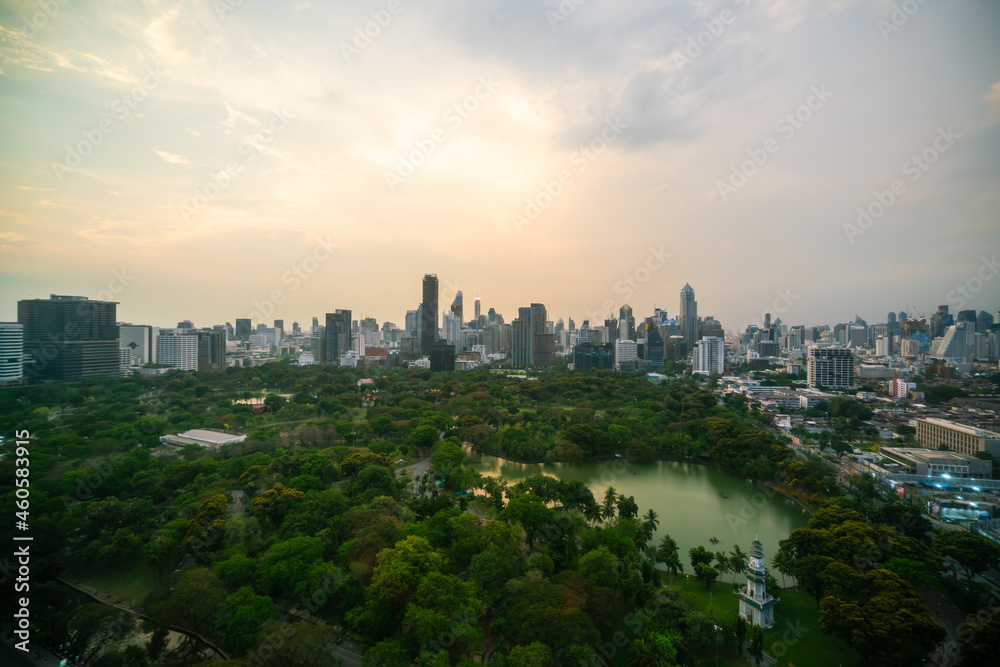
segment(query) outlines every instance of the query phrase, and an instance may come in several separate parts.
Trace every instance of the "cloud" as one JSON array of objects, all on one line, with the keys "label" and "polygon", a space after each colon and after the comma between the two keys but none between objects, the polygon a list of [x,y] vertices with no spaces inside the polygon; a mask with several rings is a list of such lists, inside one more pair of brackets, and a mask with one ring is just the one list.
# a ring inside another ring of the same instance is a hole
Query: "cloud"
[{"label": "cloud", "polygon": [[170,164],[190,165],[190,161],[180,155],[168,152],[160,149],[156,146],[150,147],[161,159]]},{"label": "cloud", "polygon": [[0,233],[0,249],[9,249],[15,247],[22,247],[36,245],[40,245],[40,242],[31,240],[21,234],[10,232],[8,233]]},{"label": "cloud", "polygon": [[991,86],[990,91],[983,98],[995,104],[1000,104],[1000,80]]}]

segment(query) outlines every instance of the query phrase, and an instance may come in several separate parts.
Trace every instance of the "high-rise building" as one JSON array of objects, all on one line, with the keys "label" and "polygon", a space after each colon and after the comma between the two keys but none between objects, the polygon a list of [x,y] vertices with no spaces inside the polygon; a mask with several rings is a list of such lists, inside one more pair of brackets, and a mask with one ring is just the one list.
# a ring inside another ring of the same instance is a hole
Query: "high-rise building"
[{"label": "high-rise building", "polygon": [[161,332],[157,339],[157,363],[165,365],[182,370],[193,371],[198,371],[199,336],[197,332],[183,333],[179,330],[166,330]]},{"label": "high-rise building", "polygon": [[698,338],[698,328],[697,305],[693,288],[687,282],[680,292],[680,305],[678,323],[681,329],[681,333],[689,350],[693,349],[693,345]]},{"label": "high-rise building", "polygon": [[619,339],[636,341],[636,328],[635,319],[630,305],[626,304],[620,307],[619,320]]},{"label": "high-rise building", "polygon": [[119,344],[121,348],[128,348],[130,352],[130,360],[133,365],[143,365],[156,362],[156,341],[158,337],[158,328],[146,325],[121,324],[119,328]]},{"label": "high-rise building", "polygon": [[553,333],[549,333],[547,329],[546,309],[544,305],[539,303],[532,303],[530,307],[531,337],[531,352],[530,363],[536,366],[543,367],[551,366],[555,359],[555,338]]},{"label": "high-rise building", "polygon": [[[658,325],[653,317],[648,317],[643,326],[644,339],[643,354],[644,360],[650,363],[655,368],[660,368],[663,364],[664,360],[665,344]],[[685,351],[687,345],[685,340]]]},{"label": "high-rise building", "polygon": [[725,346],[724,339],[714,336],[708,336],[696,342],[693,354],[693,373],[708,374],[717,374],[721,375],[724,371],[725,361]]},{"label": "high-rise building", "polygon": [[518,317],[512,322],[512,363],[514,367],[526,366],[532,364],[532,313],[531,308],[521,307],[518,311]]},{"label": "high-rise building", "polygon": [[312,324],[310,333],[316,333],[320,327],[319,323],[318,318],[314,316],[312,319]]},{"label": "high-rise building", "polygon": [[946,328],[954,323],[954,318],[949,314],[949,305],[939,305],[937,311],[931,316],[928,334],[931,339],[942,336]]},{"label": "high-rise building", "polygon": [[576,344],[574,348],[573,352],[574,370],[602,369],[613,369],[615,365],[615,345],[611,343],[596,345],[586,342]]},{"label": "high-rise building", "polygon": [[438,340],[438,279],[436,274],[425,274],[422,284],[422,295],[420,324],[421,328],[420,337],[421,354],[429,356],[432,345]]},{"label": "high-rise building", "polygon": [[455,370],[455,366],[456,354],[454,345],[440,341],[436,341],[431,347],[429,357],[430,370],[436,372],[446,372]]},{"label": "high-rise building", "polygon": [[442,318],[442,332],[444,340],[451,344],[458,344],[460,333],[462,329],[462,323],[460,317],[454,312],[445,312]]},{"label": "high-rise building", "polygon": [[116,322],[116,302],[90,300],[86,297],[51,295],[49,300],[39,299],[18,301],[18,322],[23,326],[24,376],[26,380],[75,380],[90,378],[119,376],[119,334]]},{"label": "high-rise building", "polygon": [[240,341],[247,342],[249,339],[252,332],[252,326],[250,318],[237,318],[235,328],[235,338]]},{"label": "high-rise building", "polygon": [[0,386],[21,384],[23,376],[23,327],[20,323],[6,322],[0,322]]},{"label": "high-rise building", "polygon": [[411,337],[415,336],[418,328],[418,310],[407,310],[404,319],[404,336]]},{"label": "high-rise building", "polygon": [[284,339],[284,332],[285,334],[284,324],[283,320],[279,319],[273,320],[273,327],[275,330],[275,334],[276,344],[280,344]]},{"label": "high-rise building", "polygon": [[198,331],[198,354],[197,371],[221,371],[226,369],[226,340],[225,331]]},{"label": "high-rise building", "polygon": [[977,317],[976,324],[976,332],[982,334],[987,334],[994,323],[993,315],[985,311],[980,311]]},{"label": "high-rise building", "polygon": [[463,295],[461,290],[458,290],[450,308],[451,313],[457,316],[460,326],[464,325],[463,312],[464,307],[463,302]]},{"label": "high-rise building", "polygon": [[480,297],[476,296],[474,302],[474,309],[475,321],[478,323],[481,317],[481,302]]},{"label": "high-rise building", "polygon": [[919,354],[919,343],[917,340],[907,339],[903,339],[900,343],[900,356],[905,357],[917,357]]},{"label": "high-rise building", "polygon": [[341,356],[352,349],[352,310],[336,309],[335,313],[327,313],[325,317],[324,343],[326,363],[330,364],[339,365]]},{"label": "high-rise building", "polygon": [[178,323],[176,328],[181,329],[194,329],[193,321],[189,320],[183,320]]},{"label": "high-rise building", "polygon": [[636,341],[628,339],[622,339],[617,341],[615,348],[616,352],[615,364],[617,369],[628,368],[630,369],[635,367],[635,361],[638,356],[638,346]]},{"label": "high-rise building", "polygon": [[851,349],[845,347],[835,346],[823,347],[811,345],[808,349],[807,374],[807,381],[810,388],[846,389],[853,387],[855,383],[855,374],[854,355]]}]

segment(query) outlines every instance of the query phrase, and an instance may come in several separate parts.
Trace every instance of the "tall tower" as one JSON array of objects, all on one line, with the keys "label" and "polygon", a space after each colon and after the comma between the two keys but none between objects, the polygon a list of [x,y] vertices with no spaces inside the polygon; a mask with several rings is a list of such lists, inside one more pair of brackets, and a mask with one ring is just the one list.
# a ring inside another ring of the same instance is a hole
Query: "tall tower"
[{"label": "tall tower", "polygon": [[341,356],[352,349],[352,310],[336,309],[335,313],[327,313],[325,323],[324,344],[326,364],[340,365]]},{"label": "tall tower", "polygon": [[461,290],[458,290],[450,308],[451,313],[457,316],[460,328],[464,324],[463,313],[463,295]]},{"label": "tall tower", "polygon": [[433,345],[438,339],[438,279],[436,274],[425,274],[422,285],[421,321],[420,338],[421,355],[429,355]]},{"label": "tall tower", "polygon": [[679,324],[681,329],[681,334],[684,338],[688,351],[693,350],[694,343],[698,338],[698,328],[697,305],[693,288],[687,282],[680,292]]},{"label": "tall tower", "polygon": [[765,628],[770,627],[774,624],[774,607],[781,599],[772,597],[766,590],[766,580],[768,571],[764,564],[763,546],[755,536],[752,546],[746,572],[747,585],[740,588],[737,594],[740,600],[739,605],[739,614],[748,622]]},{"label": "tall tower", "polygon": [[480,297],[476,296],[475,298],[474,305],[475,310],[474,311],[475,318],[477,322],[481,316],[481,302]]}]

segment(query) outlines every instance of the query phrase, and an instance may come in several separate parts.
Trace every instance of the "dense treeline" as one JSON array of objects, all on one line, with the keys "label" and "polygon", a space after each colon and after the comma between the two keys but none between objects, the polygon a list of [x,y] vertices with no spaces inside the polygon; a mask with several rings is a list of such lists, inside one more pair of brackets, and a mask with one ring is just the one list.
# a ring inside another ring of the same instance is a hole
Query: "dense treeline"
[{"label": "dense treeline", "polygon": [[[35,625],[35,641],[66,647],[97,665],[191,665],[193,644],[172,650],[150,643],[145,653],[110,641],[120,623],[96,605],[60,605],[52,575],[118,574],[125,579],[152,572],[150,591],[134,604],[161,621],[199,632],[234,658],[226,664],[322,665],[345,631],[366,645],[365,665],[469,665],[480,649],[492,650],[499,665],[592,665],[599,654],[610,664],[692,664],[696,652],[714,643],[716,619],[691,609],[660,582],[659,565],[674,573],[684,569],[673,540],[649,544],[660,518],[610,488],[598,499],[583,484],[539,476],[511,485],[462,466],[468,446],[523,459],[698,457],[798,492],[819,504],[843,493],[824,464],[795,460],[737,395],[724,400],[689,379],[654,387],[640,374],[554,373],[535,382],[510,378],[482,369],[456,375],[396,370],[359,387],[364,370],[272,364],[217,373],[85,382],[0,391],[0,433],[31,430],[31,532],[34,538],[32,567],[48,622]],[[847,537],[792,534],[781,558],[799,582],[817,595],[824,613],[865,608],[888,593],[912,603],[894,571],[851,579],[851,596],[827,602],[833,563],[847,562],[882,533],[842,511]],[[179,450],[157,446],[159,435],[194,428],[244,429],[250,438],[208,454],[197,445]],[[909,563],[941,551],[919,534],[894,538],[890,561],[907,573]],[[731,558],[707,553],[691,567],[709,585]],[[399,459],[430,456],[431,469],[413,479],[395,472]],[[852,626],[829,624],[826,630],[861,648]],[[245,401],[264,398],[274,411],[256,416]],[[5,485],[13,478],[10,456],[0,461]],[[839,539],[853,540],[855,552],[838,550]],[[375,405],[360,410],[363,397],[373,391]],[[13,507],[14,486],[0,489]],[[831,530],[830,525],[810,525],[809,531]]]}]

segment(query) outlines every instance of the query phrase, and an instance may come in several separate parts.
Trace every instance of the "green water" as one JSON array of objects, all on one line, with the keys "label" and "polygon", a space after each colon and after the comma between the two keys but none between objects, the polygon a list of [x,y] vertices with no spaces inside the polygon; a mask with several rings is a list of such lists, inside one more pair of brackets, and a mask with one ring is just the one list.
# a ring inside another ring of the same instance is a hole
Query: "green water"
[{"label": "green water", "polygon": [[[711,466],[670,461],[643,463],[612,461],[580,463],[532,464],[514,463],[490,456],[473,456],[473,467],[485,475],[504,475],[512,483],[531,475],[544,474],[569,481],[578,480],[587,485],[599,503],[603,500],[605,489],[611,485],[621,494],[634,497],[642,516],[650,507],[658,513],[660,525],[651,544],[658,544],[661,535],[669,534],[677,541],[685,571],[690,572],[689,549],[701,544],[711,551],[724,550],[728,553],[736,543],[748,552],[755,535],[760,537],[768,564],[780,541],[793,531],[806,525],[808,513],[792,500],[757,483]],[[713,545],[709,540],[718,537],[718,543]],[[731,581],[732,573],[721,578]]]}]

